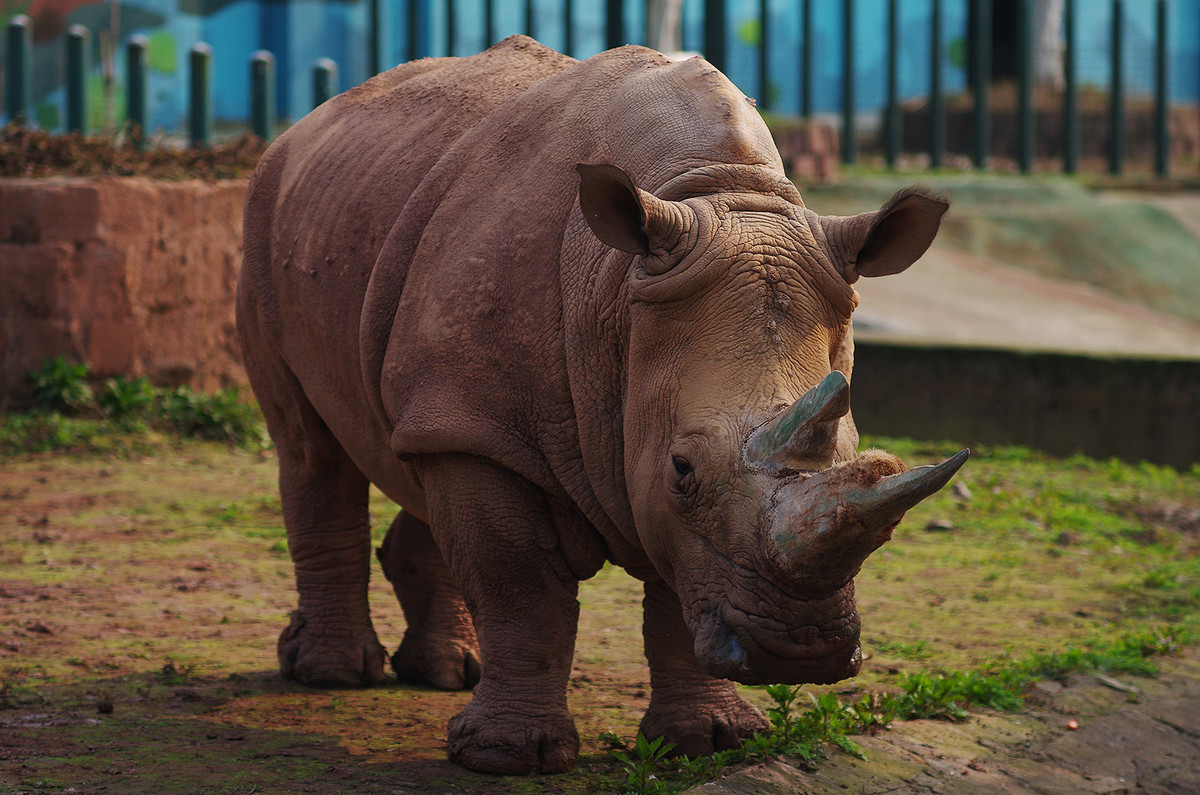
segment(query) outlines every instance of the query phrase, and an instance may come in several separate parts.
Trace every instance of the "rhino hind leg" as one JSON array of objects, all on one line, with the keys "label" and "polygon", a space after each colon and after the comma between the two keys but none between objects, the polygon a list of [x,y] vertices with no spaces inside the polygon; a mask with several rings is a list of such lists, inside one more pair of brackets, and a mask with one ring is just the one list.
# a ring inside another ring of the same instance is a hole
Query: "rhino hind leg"
[{"label": "rhino hind leg", "polygon": [[401,681],[428,684],[443,690],[459,690],[472,688],[478,683],[481,671],[479,646],[471,617],[426,523],[402,510],[394,520],[381,546],[376,553],[385,575],[391,583],[404,612],[407,626],[402,643],[391,659],[393,670]]},{"label": "rhino hind leg", "polygon": [[285,366],[269,354],[246,357],[247,370],[260,398],[263,413],[277,450],[282,511],[295,572],[299,603],[277,643],[281,675],[311,686],[363,686],[383,683],[386,653],[377,638],[370,619],[367,588],[370,568],[370,537],[367,482],[304,395],[302,388]]},{"label": "rhino hind leg", "polygon": [[644,638],[646,655],[650,666],[652,692],[650,704],[638,730],[649,739],[661,737],[675,746],[673,752],[693,757],[736,747],[756,733],[767,730],[768,724],[761,712],[743,698],[729,680],[715,678],[704,671],[694,653],[692,635],[684,623],[680,604],[676,596],[665,583],[658,581],[645,584],[644,613]]},{"label": "rhino hind leg", "polygon": [[478,772],[513,775],[564,772],[573,767],[579,751],[579,738],[567,706],[566,692],[572,662],[578,617],[578,583],[552,540],[557,537],[545,494],[520,476],[482,458],[464,455],[443,455],[417,460],[416,467],[426,495],[430,526],[474,621],[483,661],[481,678],[468,705],[448,722],[447,748],[450,760]]}]

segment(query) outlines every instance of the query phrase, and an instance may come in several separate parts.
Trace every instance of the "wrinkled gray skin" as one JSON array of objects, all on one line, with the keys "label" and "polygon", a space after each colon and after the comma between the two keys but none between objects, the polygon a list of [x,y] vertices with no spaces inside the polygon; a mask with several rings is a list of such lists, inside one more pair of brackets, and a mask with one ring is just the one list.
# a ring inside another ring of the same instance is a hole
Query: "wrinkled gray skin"
[{"label": "wrinkled gray skin", "polygon": [[911,472],[886,452],[858,453],[848,394],[855,279],[900,272],[933,241],[946,202],[918,191],[903,192],[881,210],[850,218],[822,217],[805,208],[752,104],[703,59],[672,63],[649,49],[625,46],[580,63],[517,36],[469,59],[426,59],[392,69],[322,106],[278,138],[254,175],[247,202],[238,316],[247,369],[278,451],[283,509],[300,602],[278,644],[282,673],[313,686],[382,683],[385,654],[372,628],[365,594],[369,570],[368,483],[404,506],[378,555],[404,608],[408,629],[391,663],[400,678],[447,688],[476,687],[472,701],[449,725],[450,758],[476,770],[503,773],[564,771],[574,763],[579,741],[565,703],[577,618],[576,585],[611,559],[645,582],[645,643],[654,692],[641,729],[694,754],[732,746],[766,724],[729,682],[831,682],[855,673],[860,663],[852,577],[910,506],[945,484],[963,458]]}]

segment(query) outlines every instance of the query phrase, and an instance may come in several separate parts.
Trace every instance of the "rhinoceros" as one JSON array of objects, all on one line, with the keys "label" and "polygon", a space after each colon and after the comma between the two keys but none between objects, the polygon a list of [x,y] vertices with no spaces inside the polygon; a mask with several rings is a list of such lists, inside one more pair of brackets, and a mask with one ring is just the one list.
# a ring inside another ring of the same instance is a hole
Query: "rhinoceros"
[{"label": "rhinoceros", "polygon": [[751,100],[703,58],[675,62],[650,49],[627,45],[579,62],[518,35],[470,57],[422,59],[386,71],[321,106],[278,138],[256,169],[247,196],[237,315],[247,371],[277,450],[281,500],[300,603],[277,643],[281,673],[312,686],[374,685],[384,681],[385,652],[372,626],[366,594],[370,567],[369,483],[403,506],[377,553],[403,607],[407,629],[391,664],[399,679],[475,691],[447,729],[449,758],[477,771],[510,774],[569,770],[580,744],[566,701],[578,617],[577,586],[611,560],[644,583],[644,636],[653,693],[640,730],[693,755],[733,746],[767,725],[732,683],[830,683],[854,674],[862,663],[853,579],[867,556],[887,540],[906,510],[947,483],[967,454],[912,471],[885,451],[860,453],[848,401],[856,279],[904,271],[930,246],[948,203],[919,188],[902,191],[879,210],[851,217],[823,217],[806,208]]}]

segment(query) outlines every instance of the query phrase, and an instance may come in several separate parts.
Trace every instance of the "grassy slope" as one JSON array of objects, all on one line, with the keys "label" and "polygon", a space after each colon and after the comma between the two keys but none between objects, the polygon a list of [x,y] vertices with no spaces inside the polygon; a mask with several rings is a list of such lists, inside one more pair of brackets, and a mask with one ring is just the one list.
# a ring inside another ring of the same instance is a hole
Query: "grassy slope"
[{"label": "grassy slope", "polygon": [[[581,590],[582,622],[571,695],[585,749],[579,770],[567,777],[503,781],[467,774],[445,764],[441,747],[445,722],[469,697],[398,686],[362,691],[310,691],[278,680],[274,672],[274,639],[294,599],[270,456],[188,442],[141,452],[133,460],[55,455],[7,458],[0,472],[0,759],[0,788],[109,787],[127,791],[248,791],[384,791],[453,785],[469,791],[597,791],[624,779],[598,739],[603,730],[631,737],[649,693],[640,648],[637,584],[609,568]],[[894,688],[904,673],[947,667],[965,669],[1169,622],[1195,630],[1200,612],[1200,473],[1078,459],[1059,461],[1017,449],[980,450],[961,475],[971,494],[965,498],[947,491],[914,510],[890,544],[870,559],[859,578],[866,661],[859,688]],[[378,574],[371,587],[377,630],[393,649],[402,632],[402,615]],[[915,464],[943,455],[951,446],[876,439]],[[393,507],[376,497],[375,535],[381,537]],[[924,530],[935,519],[949,521],[952,529]],[[765,707],[767,698],[756,689],[749,695]]]},{"label": "grassy slope", "polygon": [[1192,321],[1200,320],[1200,283],[1194,277],[1200,270],[1200,242],[1168,212],[1131,194],[1118,195],[1093,192],[1078,180],[1050,176],[1020,177],[921,174],[917,175],[854,175],[842,185],[804,188],[805,201],[816,211],[832,215],[847,215],[872,209],[883,203],[895,190],[917,181],[950,194],[953,205],[943,224],[938,244],[1034,271],[1042,275],[1083,281],[1113,294]]}]

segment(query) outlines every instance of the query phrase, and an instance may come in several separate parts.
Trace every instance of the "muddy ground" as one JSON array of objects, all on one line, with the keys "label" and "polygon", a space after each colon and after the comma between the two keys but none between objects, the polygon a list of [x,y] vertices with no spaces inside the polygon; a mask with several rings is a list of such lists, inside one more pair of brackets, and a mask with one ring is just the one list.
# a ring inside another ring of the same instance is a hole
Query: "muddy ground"
[{"label": "muddy ground", "polygon": [[[576,772],[563,776],[504,779],[473,774],[446,763],[442,744],[447,721],[470,696],[396,684],[367,690],[310,690],[283,680],[276,673],[274,642],[294,599],[286,542],[279,523],[273,456],[187,442],[116,457],[60,455],[19,456],[0,463],[0,790],[61,792],[574,793],[617,791],[625,775],[605,750],[601,732],[632,738],[650,693],[641,649],[638,584],[609,568],[581,589],[582,617],[570,695],[584,749]],[[1001,451],[977,455],[957,486],[919,507],[858,578],[867,663],[851,689],[893,689],[901,674],[944,666],[961,669],[1160,622],[1194,623],[1200,473],[1054,460]],[[1188,791],[1197,784],[1198,658],[1193,651],[1163,660],[1163,677],[1103,684],[1092,675],[1076,675],[1064,689],[1045,682],[1019,715],[976,713],[965,725],[916,720],[859,740],[870,760],[864,763],[836,750],[813,770],[784,761],[727,775],[704,791],[769,792],[1047,792]],[[376,571],[370,598],[382,642],[394,649],[403,631],[402,616],[387,585]],[[899,451],[913,464],[943,456],[944,447],[912,445]],[[377,495],[373,507],[375,537],[380,539],[395,508]],[[764,693],[750,688],[749,697],[765,707]]]}]

